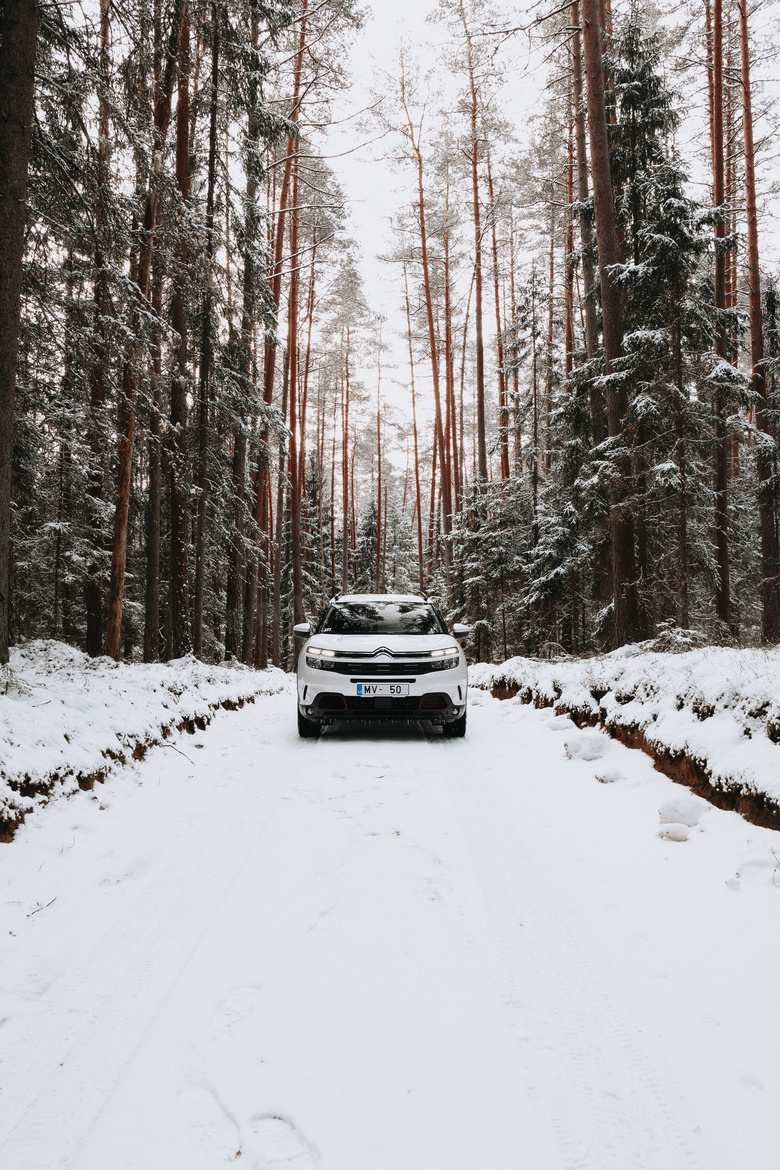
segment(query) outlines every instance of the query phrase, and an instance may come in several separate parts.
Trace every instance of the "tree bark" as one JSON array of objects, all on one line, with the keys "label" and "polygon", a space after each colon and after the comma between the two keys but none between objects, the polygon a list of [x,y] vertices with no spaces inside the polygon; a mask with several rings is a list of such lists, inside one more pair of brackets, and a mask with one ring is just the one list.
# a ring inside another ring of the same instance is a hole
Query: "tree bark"
[{"label": "tree bark", "polygon": [[293,621],[298,624],[304,620],[300,505],[298,447],[299,422],[298,385],[298,316],[299,264],[298,249],[299,227],[298,190],[298,157],[293,161],[292,206],[290,210],[290,241],[291,263],[288,316],[289,389],[290,431],[289,470],[291,556],[293,599]]},{"label": "tree bark", "polygon": [[[713,8],[712,111],[713,204],[716,212],[714,275],[714,301],[716,313],[722,313],[726,305],[725,196],[723,122],[723,35],[722,0],[714,0]],[[718,574],[715,593],[716,616],[730,628],[733,624],[730,590],[729,540],[728,529],[728,494],[729,460],[726,408],[721,390],[716,387],[713,404],[715,443],[714,471],[715,501],[715,549]],[[728,360],[728,341],[724,325],[719,319],[716,324],[716,353],[724,360]]]},{"label": "tree bark", "polygon": [[[103,413],[106,398],[107,318],[109,307],[108,277],[107,273],[109,172],[109,111],[108,106],[110,11],[108,0],[100,0],[100,33],[98,118],[97,185],[95,209],[95,275],[93,295],[94,309],[94,339],[90,378],[90,405],[89,436],[91,464],[89,468],[87,491],[90,501],[88,523],[92,557],[87,571],[86,592],[86,651],[91,658],[102,653],[102,596],[100,555],[102,551],[102,527],[98,508],[103,497],[103,463],[105,455],[105,435]],[[155,26],[155,42],[159,31]]]},{"label": "tree bark", "polygon": [[[405,92],[402,88],[402,100],[407,120],[409,139],[415,157],[417,170],[418,206],[422,269],[424,287],[435,406],[435,437],[438,445],[441,465],[440,475],[443,494],[443,526],[445,534],[449,534],[451,526],[452,507],[449,473],[446,462],[446,447],[440,389],[440,375],[437,333],[434,319],[433,296],[428,250],[423,175],[423,162],[419,134],[415,135],[414,127],[406,101]],[[451,549],[450,542],[445,539],[445,570],[449,587]]]},{"label": "tree bark", "polygon": [[160,655],[160,559],[161,537],[161,428],[162,406],[162,343],[160,322],[162,309],[162,274],[156,262],[152,285],[152,307],[155,318],[153,345],[153,359],[148,449],[148,490],[146,536],[146,580],[144,630],[144,662],[157,662]]},{"label": "tree bark", "polygon": [[[764,342],[761,297],[752,105],[747,0],[738,0],[745,164],[745,179],[748,247],[747,252],[752,374],[753,388],[759,400],[756,419],[759,430],[775,440],[775,430],[771,417],[764,363]],[[772,481],[776,460],[773,450],[767,448],[766,441],[760,441],[756,453],[759,485],[758,496],[761,542],[762,580],[762,638],[765,643],[780,642],[780,563],[776,517],[776,501]]]},{"label": "tree bark", "polygon": [[472,183],[472,209],[474,228],[475,321],[476,375],[477,472],[479,480],[485,483],[488,478],[485,410],[483,316],[482,250],[482,232],[479,193],[479,177],[478,173],[479,155],[478,128],[478,99],[474,74],[471,35],[468,27],[464,8],[461,1],[459,9],[467,45],[467,58],[470,92],[470,125],[471,143],[470,160]]},{"label": "tree bark", "polygon": [[[572,67],[577,166],[577,198],[583,209],[579,215],[582,262],[582,283],[585,326],[585,345],[587,358],[591,360],[598,354],[598,327],[594,288],[594,272],[592,259],[593,235],[585,206],[589,198],[588,164],[586,142],[586,113],[583,97],[583,75],[579,0],[574,0],[571,6],[571,22],[574,29],[572,37]],[[591,381],[589,388],[589,401],[591,420],[591,432],[594,445],[600,444],[606,436],[603,392]]]},{"label": "tree bark", "polygon": [[425,584],[422,525],[420,473],[418,443],[418,436],[414,374],[414,361],[412,345],[412,339],[411,318],[406,265],[404,265],[404,278],[405,300],[409,354],[412,404],[416,506],[419,582],[421,592],[425,592]]},{"label": "tree bark", "polygon": [[0,28],[0,154],[3,163],[0,169],[0,664],[7,663],[9,655],[11,603],[11,513],[12,447],[16,394],[16,376],[21,310],[21,291],[34,92],[34,73],[37,49],[38,7],[36,0],[4,0]]},{"label": "tree bark", "polygon": [[[129,505],[136,418],[136,403],[139,381],[140,335],[131,339],[124,369],[119,418],[119,453],[112,546],[111,575],[108,598],[105,655],[118,659],[120,654],[122,614],[125,578]],[[173,88],[176,73],[179,41],[185,0],[175,0],[162,81],[155,99],[153,156],[144,208],[143,224],[136,273],[137,301],[149,301],[151,264],[154,235],[157,227],[160,208],[158,182],[163,148],[170,120]]]},{"label": "tree bark", "polygon": [[494,193],[490,155],[488,151],[487,158],[487,170],[492,242],[493,275],[497,345],[498,377],[500,471],[502,481],[508,479],[510,474],[508,436],[509,424],[502,324],[501,318],[497,237],[497,212]]},{"label": "tree bark", "polygon": [[188,505],[189,485],[187,439],[188,326],[187,300],[188,272],[187,266],[189,225],[187,219],[190,188],[190,100],[190,13],[188,0],[184,0],[179,54],[176,123],[176,182],[179,195],[171,309],[171,323],[177,339],[174,345],[174,365],[170,394],[171,448],[170,487],[170,584],[169,601],[172,629],[172,656],[177,659],[191,651],[188,597]]},{"label": "tree bark", "polygon": [[[583,41],[586,72],[588,117],[602,307],[605,373],[609,375],[622,352],[623,328],[621,295],[613,274],[613,266],[619,263],[619,255],[610,167],[606,113],[604,72],[598,0],[582,0]],[[613,471],[610,489],[610,523],[615,645],[621,645],[636,640],[640,635],[640,619],[635,574],[633,518],[630,505],[631,477],[630,457],[626,454],[620,458]],[[624,386],[613,384],[607,392],[608,436],[620,440],[627,447],[626,425],[627,397]]]},{"label": "tree bark", "polygon": [[346,330],[346,339],[344,357],[344,384],[342,406],[342,575],[341,592],[345,594],[349,593],[349,558],[350,536],[349,511],[349,453],[348,449],[350,390],[349,358],[350,342],[350,330],[349,325]]},{"label": "tree bark", "polygon": [[203,627],[205,595],[206,533],[208,494],[209,412],[214,343],[213,333],[214,293],[212,286],[212,270],[215,247],[214,215],[217,153],[217,119],[218,109],[221,6],[212,0],[212,44],[209,147],[206,216],[206,262],[204,299],[199,369],[197,492],[198,506],[196,521],[193,624],[193,651],[198,658],[203,656]]}]

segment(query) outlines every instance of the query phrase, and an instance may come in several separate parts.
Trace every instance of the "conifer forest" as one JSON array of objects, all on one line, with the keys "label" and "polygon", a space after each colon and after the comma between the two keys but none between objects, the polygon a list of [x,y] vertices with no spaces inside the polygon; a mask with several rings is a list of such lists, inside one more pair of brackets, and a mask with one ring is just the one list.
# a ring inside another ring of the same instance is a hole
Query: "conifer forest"
[{"label": "conifer forest", "polygon": [[[353,0],[1,0],[0,34],[0,664],[14,643],[54,637],[98,656],[149,662],[183,657],[293,666],[293,628],[340,592],[426,592],[449,619],[471,624],[473,658],[497,662],[513,655],[587,654],[662,635],[687,645],[780,643],[779,472],[780,250],[777,246],[778,42],[772,4],[738,0],[524,0],[428,0],[433,52],[414,37],[388,48],[366,100],[353,98],[354,48],[373,13]],[[355,237],[341,157],[354,150],[355,165],[394,175],[404,196],[371,238]],[[380,304],[364,265],[367,253],[391,292]]]}]

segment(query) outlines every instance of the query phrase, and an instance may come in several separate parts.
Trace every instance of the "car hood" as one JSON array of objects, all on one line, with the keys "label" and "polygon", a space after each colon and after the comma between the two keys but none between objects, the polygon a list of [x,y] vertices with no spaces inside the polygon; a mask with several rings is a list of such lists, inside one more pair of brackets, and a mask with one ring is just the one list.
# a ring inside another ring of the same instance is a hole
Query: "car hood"
[{"label": "car hood", "polygon": [[409,635],[351,635],[317,634],[312,636],[311,641],[314,645],[343,652],[353,652],[372,653],[384,648],[390,655],[401,653],[406,654],[416,652],[422,654],[435,649],[443,649],[457,644],[456,638],[449,634]]}]

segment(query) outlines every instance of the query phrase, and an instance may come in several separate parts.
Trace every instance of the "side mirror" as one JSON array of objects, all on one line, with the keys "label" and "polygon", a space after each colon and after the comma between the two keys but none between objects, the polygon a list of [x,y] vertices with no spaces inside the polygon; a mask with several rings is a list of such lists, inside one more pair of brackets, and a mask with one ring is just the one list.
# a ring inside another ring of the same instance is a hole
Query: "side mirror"
[{"label": "side mirror", "polygon": [[293,626],[293,633],[296,638],[308,638],[311,633],[311,626],[309,622],[302,623],[299,623]]},{"label": "side mirror", "polygon": [[454,623],[452,627],[452,633],[455,638],[466,638],[472,633],[472,627],[461,623]]}]

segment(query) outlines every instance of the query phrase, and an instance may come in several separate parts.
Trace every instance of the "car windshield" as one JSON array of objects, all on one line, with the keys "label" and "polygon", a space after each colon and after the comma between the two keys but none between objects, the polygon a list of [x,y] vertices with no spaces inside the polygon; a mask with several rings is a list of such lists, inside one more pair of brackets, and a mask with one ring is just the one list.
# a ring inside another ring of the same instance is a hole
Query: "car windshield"
[{"label": "car windshield", "polygon": [[330,634],[428,635],[448,632],[445,624],[430,604],[411,601],[372,601],[331,604],[324,617],[319,632]]}]

